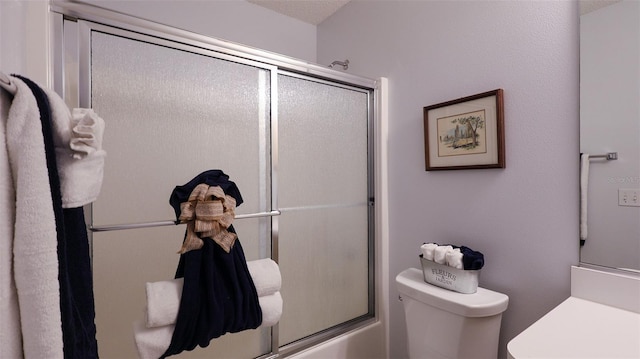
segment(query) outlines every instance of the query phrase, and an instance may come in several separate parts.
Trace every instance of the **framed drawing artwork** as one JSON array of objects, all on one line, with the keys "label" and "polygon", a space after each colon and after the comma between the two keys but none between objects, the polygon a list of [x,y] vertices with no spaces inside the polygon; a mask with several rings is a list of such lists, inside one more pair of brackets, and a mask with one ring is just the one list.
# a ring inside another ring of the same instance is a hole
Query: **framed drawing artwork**
[{"label": "framed drawing artwork", "polygon": [[505,168],[504,120],[503,107],[503,89],[499,89],[483,93],[425,107],[424,113],[425,159],[427,171],[443,170],[498,168]]}]

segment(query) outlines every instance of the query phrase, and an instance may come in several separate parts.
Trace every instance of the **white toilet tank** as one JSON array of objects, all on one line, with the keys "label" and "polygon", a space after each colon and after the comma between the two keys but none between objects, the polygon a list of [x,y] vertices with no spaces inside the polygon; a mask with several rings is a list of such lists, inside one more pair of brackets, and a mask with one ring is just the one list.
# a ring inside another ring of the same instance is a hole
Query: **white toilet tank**
[{"label": "white toilet tank", "polygon": [[508,306],[508,295],[478,287],[477,292],[472,294],[463,294],[438,287],[424,282],[422,270],[410,268],[396,276],[396,282],[404,308],[407,327],[409,358],[414,359],[422,358],[429,359],[460,359],[467,358],[488,359],[497,357],[499,336],[502,314]]}]

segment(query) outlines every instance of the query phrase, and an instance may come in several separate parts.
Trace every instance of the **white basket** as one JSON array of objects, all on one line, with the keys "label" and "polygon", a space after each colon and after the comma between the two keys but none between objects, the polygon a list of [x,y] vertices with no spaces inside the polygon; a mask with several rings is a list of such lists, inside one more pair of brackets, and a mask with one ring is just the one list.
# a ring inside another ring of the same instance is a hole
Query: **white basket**
[{"label": "white basket", "polygon": [[454,291],[467,294],[471,294],[477,292],[478,278],[480,270],[468,270],[458,269],[447,265],[443,265],[420,257],[423,271],[424,281],[431,284]]}]

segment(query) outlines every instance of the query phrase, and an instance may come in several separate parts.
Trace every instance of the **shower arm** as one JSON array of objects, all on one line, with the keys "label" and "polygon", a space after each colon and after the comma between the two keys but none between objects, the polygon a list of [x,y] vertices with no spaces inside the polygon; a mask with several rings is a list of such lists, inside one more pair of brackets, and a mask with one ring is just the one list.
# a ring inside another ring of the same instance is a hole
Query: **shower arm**
[{"label": "shower arm", "polygon": [[327,67],[332,68],[335,66],[333,65],[339,65],[343,67],[343,70],[347,70],[348,69],[349,61],[347,58],[345,61],[334,61]]}]

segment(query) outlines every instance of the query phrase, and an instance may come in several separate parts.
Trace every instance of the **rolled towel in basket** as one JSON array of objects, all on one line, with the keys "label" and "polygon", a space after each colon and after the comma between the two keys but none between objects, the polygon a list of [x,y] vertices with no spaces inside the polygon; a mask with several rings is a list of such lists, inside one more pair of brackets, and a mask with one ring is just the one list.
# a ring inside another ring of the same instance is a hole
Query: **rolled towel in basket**
[{"label": "rolled towel in basket", "polygon": [[460,248],[463,255],[463,262],[464,270],[477,270],[481,269],[484,265],[484,257],[481,252],[475,251],[467,247],[463,246]]},{"label": "rolled towel in basket", "polygon": [[449,245],[443,245],[435,248],[434,253],[434,257],[433,261],[434,261],[439,264],[446,264],[446,254],[451,251],[453,250],[453,246]]},{"label": "rolled towel in basket", "polygon": [[464,268],[463,261],[463,255],[460,248],[454,248],[453,250],[446,253],[446,263],[447,265],[458,269],[462,269]]},{"label": "rolled towel in basket", "polygon": [[421,246],[421,250],[424,259],[432,261],[434,260],[434,253],[435,249],[439,246],[435,243],[426,243]]}]

